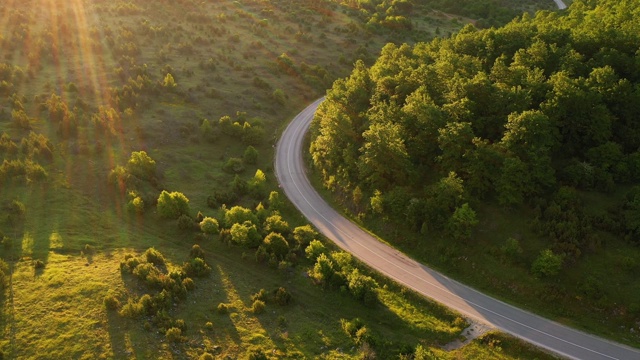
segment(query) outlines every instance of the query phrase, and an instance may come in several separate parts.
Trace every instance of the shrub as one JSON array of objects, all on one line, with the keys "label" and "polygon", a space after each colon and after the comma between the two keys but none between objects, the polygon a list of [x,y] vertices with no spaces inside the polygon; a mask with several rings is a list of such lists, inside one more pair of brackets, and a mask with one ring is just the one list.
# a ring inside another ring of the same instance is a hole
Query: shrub
[{"label": "shrub", "polygon": [[190,257],[193,258],[197,258],[204,259],[204,252],[199,245],[195,244],[196,245],[193,245],[190,251]]},{"label": "shrub", "polygon": [[266,305],[264,301],[260,300],[255,300],[252,305],[252,312],[255,314],[260,314],[264,312]]},{"label": "shrub", "polygon": [[189,276],[202,277],[206,276],[210,273],[211,269],[205,262],[202,258],[194,258],[184,264],[183,269]]},{"label": "shrub", "polygon": [[175,343],[183,341],[182,340],[182,332],[179,328],[175,327],[171,327],[166,331],[165,336],[167,340],[167,341]]},{"label": "shrub", "polygon": [[261,290],[251,296],[251,300],[253,301],[260,300],[266,302],[268,297],[268,294],[266,290],[264,289],[259,289]]},{"label": "shrub", "polygon": [[220,314],[224,314],[228,313],[229,309],[227,304],[223,303],[219,303],[216,309],[216,311]]},{"label": "shrub", "polygon": [[151,157],[150,158],[144,150],[139,152],[132,152],[131,156],[126,165],[126,168],[129,174],[133,175],[141,179],[150,180],[156,177],[156,163]]},{"label": "shrub", "polygon": [[252,146],[248,146],[245,150],[243,156],[243,161],[248,164],[255,164],[257,163],[258,155],[258,151]]},{"label": "shrub", "polygon": [[132,318],[136,318],[142,315],[144,311],[143,305],[141,303],[137,302],[130,298],[129,298],[127,302],[121,309],[119,312],[120,315],[124,317]]},{"label": "shrub", "polygon": [[310,225],[306,225],[302,226],[299,226],[295,228],[293,232],[294,238],[300,247],[304,247],[308,246],[311,242],[318,235],[313,229]]},{"label": "shrub", "polygon": [[152,248],[147,249],[143,255],[147,262],[151,263],[155,265],[164,265],[165,263],[165,259],[164,257],[159,251],[152,247]]},{"label": "shrub", "polygon": [[139,196],[134,196],[127,204],[127,211],[134,213],[140,214],[144,213],[144,203],[143,199]]},{"label": "shrub", "polygon": [[120,306],[120,302],[114,295],[110,294],[105,296],[104,300],[104,304],[107,310],[117,310]]},{"label": "shrub", "polygon": [[544,249],[532,264],[532,271],[534,275],[541,277],[550,277],[554,276],[558,274],[562,266],[563,260],[562,256],[554,253],[548,249]]},{"label": "shrub", "polygon": [[35,260],[33,264],[35,269],[43,269],[45,266],[44,262],[40,260]]},{"label": "shrub", "polygon": [[262,350],[258,349],[253,349],[248,351],[247,359],[250,360],[268,360],[268,358],[266,355]]},{"label": "shrub", "polygon": [[351,337],[355,336],[357,331],[363,327],[364,327],[364,325],[363,321],[359,318],[355,318],[351,320],[342,319],[340,320],[342,328],[345,333]]},{"label": "shrub", "polygon": [[272,232],[264,238],[264,243],[268,252],[272,254],[281,259],[284,258],[289,251],[289,246],[286,240],[281,234]]},{"label": "shrub", "polygon": [[283,287],[280,287],[274,291],[274,299],[276,303],[282,306],[288,305],[291,302],[292,298],[291,294]]},{"label": "shrub", "polygon": [[318,240],[312,240],[306,248],[305,251],[306,257],[311,260],[316,261],[318,257],[322,254],[326,254],[327,250],[323,243]]},{"label": "shrub", "polygon": [[238,158],[231,158],[227,160],[227,161],[223,166],[223,171],[233,174],[238,174],[244,171],[245,168],[242,159]]},{"label": "shrub", "polygon": [[193,218],[192,219],[189,215],[183,214],[181,215],[180,215],[177,221],[177,225],[179,229],[184,230],[194,229],[194,223],[195,225]]},{"label": "shrub", "polygon": [[290,232],[289,224],[278,214],[273,215],[268,217],[265,222],[264,225],[265,232],[274,232],[279,233],[285,235]]},{"label": "shrub", "polygon": [[160,195],[157,201],[157,210],[160,216],[164,218],[171,219],[177,219],[181,215],[189,213],[189,199],[183,194],[179,192],[172,192],[170,193],[164,190],[163,190]]},{"label": "shrub", "polygon": [[375,290],[378,286],[377,282],[372,278],[368,276],[360,274],[359,269],[354,269],[348,278],[349,281],[348,286],[349,290],[354,298],[367,304],[372,304],[377,298]]},{"label": "shrub", "polygon": [[500,249],[503,255],[510,258],[515,258],[519,255],[522,254],[523,250],[520,245],[519,241],[516,239],[511,237],[506,240],[504,244]]},{"label": "shrub", "polygon": [[[215,359],[213,355],[205,352],[199,358],[199,360],[213,360]],[[211,324],[209,321],[207,324]]]},{"label": "shrub", "polygon": [[245,222],[245,221],[249,221],[254,224],[257,224],[258,222],[257,216],[249,209],[239,206],[234,206],[225,213],[224,217],[226,226],[229,227],[236,223],[241,224]]},{"label": "shrub", "polygon": [[219,225],[218,221],[214,218],[209,217],[205,217],[200,223],[199,225],[202,232],[206,234],[215,234],[219,233]]},{"label": "shrub", "polygon": [[188,277],[182,280],[182,284],[186,290],[191,291],[195,289],[195,282],[190,278]]}]

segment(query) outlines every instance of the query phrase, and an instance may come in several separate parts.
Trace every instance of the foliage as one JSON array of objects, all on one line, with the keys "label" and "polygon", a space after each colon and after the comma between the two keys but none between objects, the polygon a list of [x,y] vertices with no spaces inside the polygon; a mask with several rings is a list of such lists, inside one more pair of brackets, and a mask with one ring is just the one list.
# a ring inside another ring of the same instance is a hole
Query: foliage
[{"label": "foliage", "polygon": [[540,254],[535,260],[532,265],[531,270],[536,276],[545,277],[552,277],[557,275],[561,269],[563,261],[562,256],[554,253],[548,249],[544,249]]},{"label": "foliage", "polygon": [[206,234],[215,234],[219,233],[219,225],[217,219],[209,217],[204,217],[204,218],[199,224],[201,231]]},{"label": "foliage", "polygon": [[282,259],[286,256],[289,251],[289,245],[285,238],[281,234],[274,232],[270,232],[264,239],[264,244],[266,248],[269,253],[274,255],[280,259]]},{"label": "foliage", "polygon": [[180,192],[172,192],[170,193],[165,190],[163,190],[158,198],[157,205],[157,210],[159,215],[164,218],[171,219],[175,219],[183,215],[188,215],[190,210],[189,207],[189,199],[185,195]]}]

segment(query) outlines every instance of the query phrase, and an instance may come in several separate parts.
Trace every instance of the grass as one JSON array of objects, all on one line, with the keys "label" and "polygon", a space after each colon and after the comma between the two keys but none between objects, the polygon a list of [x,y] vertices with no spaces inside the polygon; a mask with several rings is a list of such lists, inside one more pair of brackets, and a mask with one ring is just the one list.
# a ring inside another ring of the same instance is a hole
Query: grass
[{"label": "grass", "polygon": [[[207,208],[207,197],[217,190],[227,191],[234,176],[222,171],[222,165],[229,157],[241,157],[247,144],[223,135],[211,143],[199,136],[199,125],[205,117],[215,124],[221,116],[245,112],[248,119],[264,123],[265,137],[258,146],[258,164],[248,166],[240,176],[248,181],[259,168],[266,172],[269,189],[277,189],[272,169],[273,145],[287,120],[324,91],[322,86],[311,86],[300,73],[303,62],[327,70],[326,86],[335,78],[348,74],[359,48],[372,60],[389,36],[399,41],[414,41],[415,34],[371,34],[357,24],[353,33],[343,32],[349,23],[359,24],[351,12],[337,5],[323,4],[326,16],[293,1],[184,2],[153,6],[142,0],[111,2],[88,0],[51,5],[40,0],[11,3],[0,10],[4,37],[2,61],[20,67],[27,76],[14,85],[36,132],[45,134],[54,144],[54,161],[44,164],[50,176],[45,183],[3,182],[0,187],[0,231],[10,239],[0,248],[0,256],[12,265],[12,283],[2,299],[0,322],[0,350],[6,358],[41,358],[114,359],[137,358],[169,359],[196,358],[206,351],[220,357],[244,358],[248,349],[261,349],[276,358],[357,359],[361,349],[341,328],[341,319],[361,318],[370,331],[394,346],[412,348],[419,342],[444,358],[474,357],[465,351],[517,358],[520,350],[498,350],[478,341],[461,350],[446,353],[438,347],[458,337],[465,322],[455,314],[379,278],[381,303],[369,309],[342,291],[319,288],[306,276],[307,262],[288,270],[276,270],[253,261],[253,252],[225,245],[216,239],[195,240],[195,232],[177,230],[175,221],[160,220],[151,204],[141,216],[125,212],[126,198],[106,181],[111,168],[125,163],[132,151],[145,150],[158,164],[161,188],[182,192],[190,199],[191,211],[219,217],[219,209]],[[184,342],[171,343],[149,317],[131,320],[106,309],[103,301],[106,295],[114,295],[122,302],[140,297],[150,289],[118,269],[126,253],[138,254],[153,246],[166,256],[170,269],[182,265],[195,241],[199,241],[213,270],[209,278],[195,279],[196,287],[185,300],[170,307],[170,318],[185,320]],[[178,85],[175,91],[140,96],[130,115],[123,116],[123,130],[109,140],[98,135],[90,119],[99,106],[114,106],[109,94],[127,84],[117,73],[132,66],[146,67],[151,82],[160,82],[170,70]],[[62,139],[39,104],[56,92],[73,110],[79,123],[78,138]],[[293,295],[293,304],[283,307],[267,301],[265,313],[253,314],[251,296],[264,287],[268,292],[282,285]],[[29,132],[12,127],[10,115],[14,102],[4,94],[0,99],[0,131],[7,132],[17,144]],[[467,19],[455,23],[430,16],[417,18],[421,34],[434,34],[436,25],[446,33],[460,28]],[[14,224],[6,220],[3,204],[18,199],[26,208],[25,220]],[[295,73],[280,72],[275,59],[285,52],[294,61]],[[293,227],[306,223],[297,211],[288,205],[280,211]],[[140,50],[138,54],[119,56],[113,50],[129,41]],[[282,89],[287,97],[283,106],[271,99],[275,89]],[[57,44],[61,57],[49,59],[51,42]],[[221,302],[230,305],[228,314],[219,314],[215,309]],[[240,200],[241,205],[255,207],[257,200],[246,197]],[[262,79],[269,88],[256,88],[254,78]],[[214,70],[199,66],[213,58]],[[106,147],[101,154],[94,151],[98,141]],[[68,83],[75,83],[78,92],[66,91]],[[145,185],[145,191],[159,193],[160,189]],[[26,31],[31,43],[19,36]],[[63,24],[72,36],[63,36]],[[259,30],[263,18],[269,26]],[[79,99],[89,105],[82,111]],[[32,21],[26,26],[21,14]]]}]

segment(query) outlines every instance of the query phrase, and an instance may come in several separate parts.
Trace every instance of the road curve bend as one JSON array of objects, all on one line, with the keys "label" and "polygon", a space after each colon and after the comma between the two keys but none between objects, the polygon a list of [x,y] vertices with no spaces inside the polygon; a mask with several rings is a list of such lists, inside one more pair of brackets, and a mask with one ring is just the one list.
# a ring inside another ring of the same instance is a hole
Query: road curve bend
[{"label": "road curve bend", "polygon": [[488,296],[445,276],[410,258],[381,242],[338,213],[328,205],[311,185],[305,171],[302,145],[316,110],[324,98],[315,101],[296,116],[283,133],[277,145],[275,161],[276,175],[281,187],[289,199],[318,230],[344,250],[349,252],[372,268],[419,293],[469,317],[482,322],[560,355],[572,359],[623,360],[640,359],[640,350],[606,340],[556,323]]}]

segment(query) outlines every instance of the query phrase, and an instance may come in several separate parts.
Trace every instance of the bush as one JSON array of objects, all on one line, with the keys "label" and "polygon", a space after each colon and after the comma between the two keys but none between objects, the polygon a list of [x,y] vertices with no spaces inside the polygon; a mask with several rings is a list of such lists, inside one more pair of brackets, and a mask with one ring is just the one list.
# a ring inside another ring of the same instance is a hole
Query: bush
[{"label": "bush", "polygon": [[121,309],[119,312],[120,315],[124,317],[132,318],[136,318],[142,315],[144,311],[143,305],[140,303],[135,301],[130,298],[129,298],[127,302]]},{"label": "bush", "polygon": [[182,285],[186,290],[191,291],[195,289],[195,282],[190,278],[188,277],[182,280]]},{"label": "bush", "polygon": [[359,269],[354,269],[352,273],[348,277],[349,282],[348,285],[349,290],[354,298],[367,304],[373,304],[377,298],[375,290],[378,286],[377,282],[372,278],[368,276],[360,274]]},{"label": "bush", "polygon": [[190,251],[190,257],[193,258],[197,258],[204,259],[204,252],[199,245],[195,244],[196,245],[193,245]]},{"label": "bush", "polygon": [[243,161],[248,164],[255,164],[257,163],[258,155],[258,151],[252,146],[248,146],[245,150],[243,156]]},{"label": "bush", "polygon": [[183,194],[179,192],[172,192],[170,193],[164,190],[163,190],[160,195],[157,201],[157,210],[159,215],[164,218],[171,219],[176,219],[182,215],[188,215],[189,211],[189,199]]},{"label": "bush", "polygon": [[244,171],[245,168],[242,159],[238,158],[231,158],[227,160],[227,161],[223,166],[223,171],[233,174],[238,174]]},{"label": "bush", "polygon": [[554,253],[548,249],[544,249],[532,264],[532,271],[534,275],[541,277],[552,277],[558,274],[562,266],[563,260],[562,256]]},{"label": "bush", "polygon": [[251,300],[255,302],[256,300],[260,300],[264,302],[266,302],[268,297],[268,294],[266,290],[264,289],[259,289],[261,290],[251,296]]},{"label": "bush", "polygon": [[227,304],[223,303],[219,303],[216,309],[216,311],[220,314],[224,314],[228,313],[229,309]]},{"label": "bush", "polygon": [[193,219],[189,215],[183,214],[181,215],[180,215],[177,221],[177,225],[180,230],[189,230],[194,228],[195,227],[195,223]]},{"label": "bush", "polygon": [[255,300],[252,305],[252,312],[255,314],[260,314],[264,312],[266,305],[264,301],[260,300]]},{"label": "bush", "polygon": [[218,221],[214,218],[209,217],[205,217],[200,223],[199,225],[202,232],[206,234],[215,234],[219,233],[219,225]]},{"label": "bush", "polygon": [[104,300],[104,304],[107,310],[117,310],[120,306],[120,302],[114,295],[110,294],[105,296]]},{"label": "bush", "polygon": [[150,180],[156,177],[156,163],[151,157],[150,158],[144,150],[139,152],[132,152],[129,160],[127,163],[126,168],[129,174],[133,175],[141,179]]},{"label": "bush", "polygon": [[35,269],[43,269],[45,266],[44,262],[40,260],[35,260],[33,264]]},{"label": "bush", "polygon": [[[213,360],[215,359],[213,355],[205,352],[199,358],[199,360]],[[206,324],[210,324],[212,323],[208,323]]]},{"label": "bush", "polygon": [[288,305],[291,302],[292,298],[291,294],[283,287],[280,287],[274,291],[274,298],[276,303],[282,306]]},{"label": "bush", "polygon": [[155,265],[164,265],[165,263],[165,259],[164,257],[159,251],[152,247],[152,248],[147,249],[143,255],[145,257],[146,261]]},{"label": "bush", "polygon": [[312,240],[307,247],[306,246],[305,253],[307,258],[313,261],[316,261],[318,257],[322,254],[326,254],[327,250],[323,243],[318,240]]},{"label": "bush", "polygon": [[272,232],[264,238],[264,244],[268,252],[274,255],[280,259],[285,257],[289,251],[289,246],[286,240],[281,234]]},{"label": "bush", "polygon": [[171,327],[166,331],[165,336],[167,340],[167,341],[175,343],[183,341],[182,340],[182,332],[179,328],[175,327]]},{"label": "bush", "polygon": [[305,225],[303,226],[299,226],[295,228],[293,232],[294,238],[300,247],[304,247],[308,246],[311,242],[318,235],[313,229],[310,225]]},{"label": "bush", "polygon": [[194,258],[184,264],[183,269],[189,276],[202,277],[206,276],[210,273],[211,269],[205,262],[202,258]]}]

